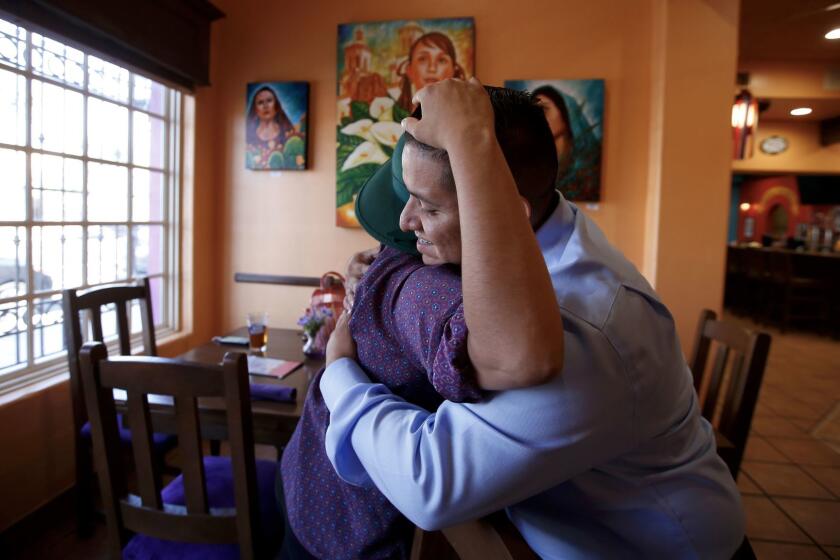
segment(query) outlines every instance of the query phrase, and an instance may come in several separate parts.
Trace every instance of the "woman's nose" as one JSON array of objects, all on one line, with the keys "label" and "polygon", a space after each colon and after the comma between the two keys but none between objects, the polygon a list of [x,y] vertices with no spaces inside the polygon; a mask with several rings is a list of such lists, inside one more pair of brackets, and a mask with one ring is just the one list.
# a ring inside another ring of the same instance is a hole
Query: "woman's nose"
[{"label": "woman's nose", "polygon": [[418,229],[416,226],[416,215],[414,211],[414,203],[413,198],[410,198],[400,215],[399,224],[400,229],[405,232],[414,231]]}]

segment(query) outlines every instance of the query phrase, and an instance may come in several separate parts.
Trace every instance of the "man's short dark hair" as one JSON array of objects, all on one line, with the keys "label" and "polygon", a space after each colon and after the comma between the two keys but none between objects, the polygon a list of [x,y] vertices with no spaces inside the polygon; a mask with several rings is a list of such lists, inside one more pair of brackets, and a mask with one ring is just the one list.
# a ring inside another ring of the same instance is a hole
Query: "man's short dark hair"
[{"label": "man's short dark hair", "polygon": [[[554,141],[543,111],[531,93],[503,88],[485,86],[489,95],[495,118],[495,134],[521,195],[528,200],[532,208],[532,222],[540,220],[548,209],[554,197],[558,163]],[[447,151],[420,142],[406,132],[406,145],[412,145],[426,155],[445,163],[445,170],[441,180],[444,185],[454,189],[454,181]],[[422,112],[419,106],[411,116],[422,118]]]}]

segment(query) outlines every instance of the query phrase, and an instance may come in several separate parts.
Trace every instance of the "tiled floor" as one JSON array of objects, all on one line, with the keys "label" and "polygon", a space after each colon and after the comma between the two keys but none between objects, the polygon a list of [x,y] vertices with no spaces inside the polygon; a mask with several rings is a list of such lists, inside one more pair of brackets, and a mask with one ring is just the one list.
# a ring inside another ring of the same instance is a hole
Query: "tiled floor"
[{"label": "tiled floor", "polygon": [[726,316],[731,320],[769,332],[773,337],[769,359],[738,483],[742,493],[747,517],[747,533],[759,560],[794,558],[798,560],[840,558],[840,341],[798,332],[779,333],[776,329],[756,326],[736,317]]}]

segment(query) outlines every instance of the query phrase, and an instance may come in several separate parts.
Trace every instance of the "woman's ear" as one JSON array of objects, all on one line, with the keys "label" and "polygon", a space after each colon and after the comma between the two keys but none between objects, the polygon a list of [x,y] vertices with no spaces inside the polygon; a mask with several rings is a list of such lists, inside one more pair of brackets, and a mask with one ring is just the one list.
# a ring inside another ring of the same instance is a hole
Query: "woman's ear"
[{"label": "woman's ear", "polygon": [[532,208],[528,200],[520,195],[520,199],[524,209],[526,216],[530,222]]}]

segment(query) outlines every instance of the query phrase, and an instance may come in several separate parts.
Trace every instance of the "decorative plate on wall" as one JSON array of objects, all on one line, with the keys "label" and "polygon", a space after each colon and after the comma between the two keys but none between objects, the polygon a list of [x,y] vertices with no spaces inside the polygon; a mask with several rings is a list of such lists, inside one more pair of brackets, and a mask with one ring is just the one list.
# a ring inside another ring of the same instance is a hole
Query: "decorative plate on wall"
[{"label": "decorative plate on wall", "polygon": [[770,155],[776,155],[787,150],[788,146],[788,140],[784,137],[776,135],[763,139],[760,144],[760,148],[763,153]]}]

